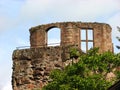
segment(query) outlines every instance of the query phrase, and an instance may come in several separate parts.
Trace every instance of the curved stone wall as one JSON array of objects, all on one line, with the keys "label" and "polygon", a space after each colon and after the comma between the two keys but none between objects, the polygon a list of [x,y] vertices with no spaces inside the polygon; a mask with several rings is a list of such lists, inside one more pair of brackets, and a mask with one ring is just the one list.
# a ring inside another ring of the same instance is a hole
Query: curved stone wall
[{"label": "curved stone wall", "polygon": [[[70,53],[69,55],[70,48],[74,47],[81,51],[81,35],[80,31],[83,29],[92,29],[93,31],[93,41],[94,47],[99,47],[99,52],[101,53],[109,50],[109,51],[113,52],[113,49],[111,37],[111,28],[108,24],[100,23],[96,23],[70,22],[62,22],[58,23],[53,23],[44,25],[40,25],[35,27],[32,27],[30,30],[30,40],[31,48],[27,49],[15,50],[13,53],[12,60],[13,58],[13,67],[12,82],[13,90],[36,90],[37,88],[41,88],[49,82],[49,73],[54,69],[63,69],[65,66],[66,65],[70,63]],[[61,41],[60,46],[47,47],[47,33],[51,28],[55,28],[53,27],[57,27],[61,29]]]},{"label": "curved stone wall", "polygon": [[61,39],[60,46],[77,45],[75,46],[81,47],[81,35],[80,30],[83,29],[92,29],[93,31],[93,39],[94,47],[98,47],[100,48],[100,52],[109,51],[107,50],[113,51],[112,41],[111,36],[111,27],[107,24],[103,23],[99,23],[93,22],[95,23],[88,22],[90,23],[82,22],[60,22],[58,23],[53,23],[49,24],[41,25],[34,27],[33,26],[30,30],[30,41],[31,47],[46,47],[47,45],[47,32],[52,28],[56,27],[60,29],[61,31]]}]

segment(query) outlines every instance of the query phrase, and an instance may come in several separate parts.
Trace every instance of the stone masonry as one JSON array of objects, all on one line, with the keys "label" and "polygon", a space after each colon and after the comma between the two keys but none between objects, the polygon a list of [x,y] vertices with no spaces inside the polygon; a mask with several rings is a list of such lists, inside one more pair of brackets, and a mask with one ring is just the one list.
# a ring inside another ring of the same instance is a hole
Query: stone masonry
[{"label": "stone masonry", "polygon": [[[69,64],[68,59],[70,62],[70,56],[69,52],[71,47],[75,47],[81,50],[81,35],[80,30],[83,29],[92,29],[93,31],[93,47],[99,47],[99,52],[102,53],[106,51],[110,51],[113,52],[113,47],[111,37],[111,28],[108,24],[100,23],[96,23],[70,22],[62,22],[58,23],[53,23],[44,25],[40,25],[35,27],[32,27],[30,30],[30,43],[31,45],[29,49],[20,49],[14,50],[12,58],[13,58],[13,65],[12,84],[13,90],[35,90],[39,88],[41,88],[49,82],[49,75],[52,69],[63,69],[67,63],[68,64]],[[55,28],[54,27],[60,28],[61,32],[61,41],[59,46],[47,46],[47,33],[51,28]],[[87,39],[86,42],[88,41]]]}]

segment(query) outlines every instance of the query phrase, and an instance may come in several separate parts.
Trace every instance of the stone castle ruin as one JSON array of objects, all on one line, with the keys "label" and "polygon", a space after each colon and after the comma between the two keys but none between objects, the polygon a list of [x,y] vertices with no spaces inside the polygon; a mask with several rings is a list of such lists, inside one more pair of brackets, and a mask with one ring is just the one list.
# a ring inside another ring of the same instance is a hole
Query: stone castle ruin
[{"label": "stone castle ruin", "polygon": [[[84,52],[86,52],[92,47],[99,47],[99,52],[102,53],[106,51],[110,51],[113,52],[113,46],[111,38],[111,27],[107,24],[102,23],[98,23],[94,22],[95,23],[77,22],[62,22],[58,23],[53,23],[44,25],[40,25],[35,27],[32,27],[30,30],[30,48],[24,49],[20,49],[14,50],[13,55],[13,65],[12,84],[13,90],[33,90],[39,88],[41,88],[49,82],[49,75],[51,70],[56,69],[61,69],[65,67],[67,61],[70,60],[70,54],[69,56],[70,47],[74,47],[72,46],[79,48],[80,50],[84,50]],[[59,46],[48,46],[48,31],[53,28],[57,28],[56,27],[60,29],[60,33],[61,37],[60,36],[61,41]]]}]

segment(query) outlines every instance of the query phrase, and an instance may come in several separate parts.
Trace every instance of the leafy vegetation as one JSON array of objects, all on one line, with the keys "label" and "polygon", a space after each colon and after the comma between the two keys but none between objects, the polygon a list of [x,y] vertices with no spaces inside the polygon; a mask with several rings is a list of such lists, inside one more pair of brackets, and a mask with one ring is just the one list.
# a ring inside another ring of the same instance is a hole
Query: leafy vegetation
[{"label": "leafy vegetation", "polygon": [[[84,54],[78,54],[78,53],[74,48],[71,52],[71,57],[78,56],[79,61],[77,62],[79,63],[73,63],[72,65],[68,65],[64,70],[53,70],[50,76],[50,77],[52,80],[52,82],[48,83],[49,84],[42,89],[45,90],[107,90],[108,86],[109,87],[119,79],[120,79],[120,71],[116,69],[120,64],[120,54],[114,54],[110,52],[106,52],[102,54],[99,54],[98,52],[98,48],[96,48],[89,50],[88,53]],[[111,78],[110,81],[106,79],[106,77],[109,72],[112,72],[117,75],[116,76],[115,78]]]},{"label": "leafy vegetation", "polygon": [[[120,41],[120,37],[117,36],[116,39],[117,37],[118,41]],[[117,45],[116,47],[119,49],[120,49],[120,46]],[[119,32],[120,32],[120,27],[117,27]]]}]

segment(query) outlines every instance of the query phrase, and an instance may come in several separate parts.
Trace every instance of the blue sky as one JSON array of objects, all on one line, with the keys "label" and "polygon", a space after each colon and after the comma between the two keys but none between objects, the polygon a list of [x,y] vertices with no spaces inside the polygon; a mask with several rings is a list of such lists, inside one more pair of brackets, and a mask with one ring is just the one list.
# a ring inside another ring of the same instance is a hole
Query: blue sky
[{"label": "blue sky", "polygon": [[[119,43],[116,39],[115,37],[120,35],[120,33],[117,32],[117,26],[120,26],[120,0],[0,0],[0,68],[0,90],[12,90],[11,88],[10,81],[11,83],[12,63],[12,52],[19,46],[29,46],[29,28],[42,24],[45,24],[55,22],[73,21],[92,22],[101,22],[110,24],[112,28],[112,38],[114,45],[118,45]],[[115,52],[119,52],[115,47]]]}]

